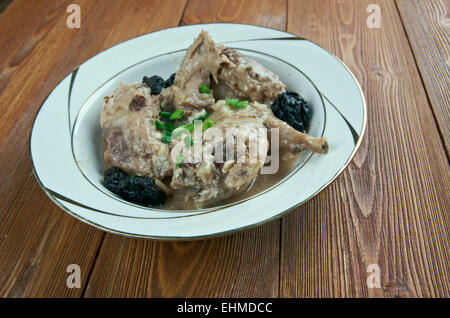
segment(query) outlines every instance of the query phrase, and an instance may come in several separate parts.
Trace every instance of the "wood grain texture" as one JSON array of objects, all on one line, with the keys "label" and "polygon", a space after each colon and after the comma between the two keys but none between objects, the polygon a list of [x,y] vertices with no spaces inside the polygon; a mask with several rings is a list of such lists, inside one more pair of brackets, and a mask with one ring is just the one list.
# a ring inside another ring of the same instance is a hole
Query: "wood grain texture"
[{"label": "wood grain texture", "polygon": [[[448,52],[444,44],[447,0],[420,1],[388,0],[191,0],[120,0],[110,1],[74,0],[15,0],[0,16],[0,217],[0,297],[103,297],[110,296],[141,297],[295,297],[302,296],[345,297],[450,296],[449,189],[449,166],[443,144],[448,145],[448,80],[446,65],[440,66],[443,58],[448,65]],[[90,57],[113,45],[142,34],[180,24],[218,22],[234,22],[255,24],[285,30],[313,40],[340,57],[351,69],[362,85],[367,99],[369,121],[366,135],[360,150],[344,174],[317,197],[284,218],[239,234],[210,240],[189,242],[161,242],[128,238],[104,233],[80,222],[63,212],[50,201],[39,187],[33,175],[28,150],[28,139],[34,116],[47,95],[74,68]],[[67,29],[65,7],[70,3],[80,4],[82,12],[82,29]],[[382,17],[382,29],[370,29],[366,27],[367,5],[380,4]],[[375,263],[381,267],[382,289],[368,289],[366,267]],[[69,289],[66,285],[68,264],[80,264],[82,289]]]},{"label": "wood grain texture", "polygon": [[186,11],[183,17],[183,24],[211,23],[216,22],[244,23],[270,27],[282,30],[286,29],[286,0],[228,0],[220,1],[198,0],[190,0]]},{"label": "wood grain texture", "polygon": [[[64,10],[64,1],[56,5],[54,1],[49,0],[40,2],[36,1],[23,2],[17,1],[10,5],[4,13],[0,15],[0,30],[2,30],[2,35],[0,39],[0,49],[3,57],[0,63],[0,94],[3,97],[5,91],[17,72],[26,61],[30,54],[35,49],[39,42],[45,38],[56,23],[58,18]],[[0,103],[1,107],[0,128],[0,137],[6,136],[14,121],[7,120],[7,116],[11,114],[15,109],[12,105],[5,103]],[[28,20],[30,23],[23,23]],[[22,25],[18,24],[22,21]]]},{"label": "wood grain texture", "polygon": [[[120,297],[278,297],[279,277],[279,251],[280,220],[230,237],[203,241],[183,242],[157,242],[125,238],[107,234],[85,295],[89,297],[101,297],[105,296]],[[286,1],[264,1],[264,5],[258,6],[259,1],[207,1],[208,10],[198,11],[205,6],[206,1],[190,1],[184,14],[183,23],[202,23],[218,21],[246,21],[246,14],[250,9],[256,21],[275,28],[284,28],[286,8]],[[281,15],[282,19],[267,20],[264,16]]]},{"label": "wood grain texture", "polygon": [[[362,85],[367,100],[368,114],[367,132],[360,150],[346,171],[315,200],[298,209],[300,213],[292,214],[282,220],[282,247],[280,297],[322,296],[359,297],[395,297],[399,296],[448,297],[450,292],[449,228],[449,192],[442,189],[449,189],[449,166],[418,71],[394,1],[386,0],[374,1],[381,7],[382,23],[381,29],[370,29],[366,26],[367,8],[374,0],[320,1],[309,0],[299,1],[291,0],[288,4],[288,30],[318,43],[338,56],[348,65]],[[366,268],[371,264],[379,264],[381,271],[381,288],[368,288]]]},{"label": "wood grain texture", "polygon": [[86,292],[86,297],[250,297],[278,297],[279,231],[279,221],[236,235],[209,240],[186,242],[158,242],[147,240],[133,239],[107,234]]},{"label": "wood grain texture", "polygon": [[66,270],[70,264],[76,264],[80,266],[81,272],[81,286],[85,286],[103,236],[102,232],[76,220],[63,213],[54,203],[49,200],[34,180],[30,180],[23,185],[23,191],[14,203],[6,217],[2,218],[0,225],[0,270],[0,296],[5,297],[49,297],[53,296],[64,297],[81,297],[82,289],[71,289],[67,287],[66,282],[69,275]]},{"label": "wood grain texture", "polygon": [[[95,253],[103,236],[101,232],[80,224],[74,226],[74,222],[52,204],[39,187],[33,176],[28,150],[29,129],[35,112],[52,87],[45,91],[45,81],[49,79],[49,72],[34,72],[45,55],[45,42],[52,38],[50,34],[62,18],[63,6],[55,6],[54,1],[41,1],[42,6],[36,7],[37,2],[16,0],[0,17],[3,32],[2,39],[7,41],[1,47],[1,55],[7,57],[3,60],[1,81],[4,88],[0,96],[0,107],[3,115],[0,122],[0,148],[2,156],[0,161],[1,181],[3,185],[0,189],[0,255],[1,253],[0,295],[17,297],[30,295],[34,296],[55,294],[76,297],[81,295],[81,289],[67,289],[65,282],[67,277],[66,267],[75,261],[85,269],[89,269],[93,263]],[[91,244],[87,249],[83,242],[83,236],[89,237]],[[70,236],[60,231],[69,227],[74,230]],[[67,241],[73,234],[77,239]],[[40,15],[33,17],[33,10]],[[81,242],[80,246],[72,246],[77,242]],[[21,28],[27,21],[31,24]],[[53,42],[58,34],[53,33]],[[67,246],[66,251],[59,245]],[[23,98],[14,100],[18,95]],[[56,50],[55,55],[62,53]],[[61,262],[55,263],[56,258]],[[15,44],[18,39],[23,40]]]},{"label": "wood grain texture", "polygon": [[[179,23],[185,3],[177,0],[165,1],[104,1],[94,2],[89,0],[77,1],[82,13],[82,29],[67,29],[65,6],[61,1],[55,9],[55,1],[39,1],[39,7],[31,1],[16,0],[0,17],[0,23],[6,35],[14,39],[14,33],[32,14],[33,4],[39,8],[41,21],[52,20],[47,23],[33,21],[44,27],[27,30],[24,35],[34,34],[30,37],[26,37],[16,46],[5,45],[0,48],[1,56],[9,56],[2,68],[5,89],[0,93],[0,149],[2,156],[0,162],[0,180],[5,186],[0,187],[0,253],[1,257],[0,272],[0,296],[81,296],[105,233],[76,221],[53,204],[40,189],[33,175],[28,150],[28,142],[31,125],[35,114],[49,92],[74,68],[90,57],[111,46],[132,37]],[[66,285],[66,266],[75,263],[81,266],[83,284],[81,289],[68,289]],[[134,29],[123,27],[120,32],[111,27],[120,15],[130,20],[129,16],[134,16],[140,25]],[[158,16],[164,11],[170,18],[152,19],[149,13]],[[122,13],[125,5],[133,10]],[[143,6],[150,8],[143,11]]]},{"label": "wood grain texture", "polygon": [[434,0],[430,1],[412,0],[397,0],[398,8],[418,65],[429,99],[439,126],[441,135],[444,141],[449,156],[450,146],[450,18],[449,14],[450,0]]}]

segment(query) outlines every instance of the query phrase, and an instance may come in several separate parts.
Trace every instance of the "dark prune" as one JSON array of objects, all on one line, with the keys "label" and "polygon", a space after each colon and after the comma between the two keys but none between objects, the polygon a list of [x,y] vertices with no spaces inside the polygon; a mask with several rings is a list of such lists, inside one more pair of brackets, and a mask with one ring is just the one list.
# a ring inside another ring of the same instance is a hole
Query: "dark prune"
[{"label": "dark prune", "polygon": [[132,176],[127,174],[117,167],[113,167],[105,171],[104,178],[106,188],[128,201],[144,205],[155,206],[163,205],[166,201],[166,195],[155,183],[154,179],[146,176]]},{"label": "dark prune", "polygon": [[297,130],[302,132],[306,132],[311,119],[312,114],[312,110],[306,101],[295,92],[284,92],[276,98],[271,107],[273,112],[276,117],[284,121]]},{"label": "dark prune", "polygon": [[119,168],[117,167],[111,167],[111,168],[105,171],[104,174],[104,178],[105,186],[112,192],[120,195],[120,191],[119,184],[121,180],[125,179],[129,176]]},{"label": "dark prune", "polygon": [[175,78],[176,74],[177,73],[174,73],[164,82],[163,87],[166,88],[171,87],[174,83]]},{"label": "dark prune", "polygon": [[150,89],[151,91],[151,95],[158,95],[164,87],[165,86],[163,86],[165,82],[164,79],[157,75],[155,75],[150,77],[144,76],[143,81]]},{"label": "dark prune", "polygon": [[126,179],[123,179],[120,183],[121,193],[122,191],[122,197],[128,201],[152,206],[164,204],[166,200],[166,196],[164,192],[155,185],[154,179],[144,176],[130,176]]},{"label": "dark prune", "polygon": [[174,83],[176,73],[174,73],[166,80],[165,80],[161,77],[157,75],[152,76],[150,77],[144,76],[143,80],[142,82],[146,84],[151,90],[151,95],[158,95],[161,93],[162,89],[167,88],[173,85]]}]

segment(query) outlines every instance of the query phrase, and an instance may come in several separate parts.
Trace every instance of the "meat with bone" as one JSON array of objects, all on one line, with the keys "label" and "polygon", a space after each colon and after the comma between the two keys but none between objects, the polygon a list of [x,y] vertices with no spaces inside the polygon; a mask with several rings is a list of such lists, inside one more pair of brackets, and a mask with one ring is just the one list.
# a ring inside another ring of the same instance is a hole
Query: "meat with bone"
[{"label": "meat with bone", "polygon": [[106,97],[100,119],[100,123],[103,130],[103,136],[107,146],[104,155],[105,161],[120,168],[130,174],[143,175],[156,178],[164,178],[172,173],[169,160],[170,150],[168,145],[162,142],[162,133],[155,128],[155,120],[158,119],[162,97],[150,97],[150,90],[146,85],[136,83],[132,84],[121,83],[114,91],[111,96]]},{"label": "meat with bone", "polygon": [[[237,194],[245,191],[258,175],[261,168],[264,164],[267,154],[269,145],[265,131],[261,121],[253,118],[243,117],[236,114],[218,119],[214,127],[209,129],[204,133],[209,136],[200,141],[194,140],[194,145],[191,149],[184,161],[194,161],[186,163],[181,163],[178,168],[174,167],[174,173],[170,186],[179,191],[182,197],[177,199],[183,202],[194,202],[198,208],[208,206]],[[201,151],[202,160],[198,160],[195,148],[197,141],[202,143]]]},{"label": "meat with bone", "polygon": [[216,102],[212,94],[203,94],[199,92],[199,87],[202,85],[210,86],[210,77],[217,81],[217,74],[222,64],[227,62],[226,58],[223,54],[224,46],[216,46],[207,32],[202,31],[191,46],[189,47],[180,67],[176,74],[174,84],[172,88],[175,98],[175,104],[176,108],[182,108],[188,112],[194,112],[195,110],[207,108]]},{"label": "meat with bone", "polygon": [[238,109],[230,107],[226,102],[222,100],[213,105],[213,115],[210,117],[214,120],[231,116],[251,119],[254,118],[258,119],[266,128],[279,128],[279,143],[280,149],[286,149],[293,153],[297,153],[305,149],[308,149],[317,153],[327,153],[329,148],[326,138],[321,138],[313,137],[298,131],[293,128],[285,122],[275,117],[273,113],[269,107],[263,104],[256,102],[249,103],[248,107],[243,109]]},{"label": "meat with bone", "polygon": [[202,94],[198,91],[201,85],[212,86],[216,90],[215,97],[221,99],[236,97],[262,103],[271,104],[277,96],[286,90],[285,86],[280,80],[278,76],[255,61],[236,51],[214,42],[206,31],[202,31],[189,48],[177,73],[174,84],[178,88],[176,96],[176,103],[178,107],[189,108],[209,108],[215,101],[212,95]]},{"label": "meat with bone", "polygon": [[[227,48],[214,42],[206,31],[202,31],[189,48],[174,81],[177,91],[176,104],[182,108],[192,108],[213,110],[214,100],[210,95],[200,93],[198,88],[202,85],[212,85],[216,91],[214,95],[223,99],[235,97],[258,103],[253,103],[253,110],[259,109],[259,115],[267,128],[280,128],[280,147],[288,148],[293,152],[298,152],[304,149],[308,149],[318,153],[325,153],[329,150],[326,138],[315,138],[299,132],[281,120],[275,117],[270,109],[261,104],[270,105],[282,93],[286,91],[286,87],[280,80],[278,76],[253,60],[235,50]],[[213,82],[209,82],[212,76]]]},{"label": "meat with bone", "polygon": [[219,71],[218,84],[227,87],[228,89],[223,96],[215,96],[222,99],[231,98],[238,98],[242,100],[247,100],[264,104],[271,105],[278,95],[284,92],[286,88],[277,75],[267,69],[260,64],[235,50],[226,48],[223,54],[228,57],[229,63],[224,63]]}]

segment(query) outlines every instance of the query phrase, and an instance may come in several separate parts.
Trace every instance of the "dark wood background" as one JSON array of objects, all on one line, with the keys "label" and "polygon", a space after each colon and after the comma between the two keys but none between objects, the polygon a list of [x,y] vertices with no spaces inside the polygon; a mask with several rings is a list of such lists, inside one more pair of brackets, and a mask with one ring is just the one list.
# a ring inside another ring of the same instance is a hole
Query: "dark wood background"
[{"label": "dark wood background", "polygon": [[[156,297],[399,297],[450,297],[449,223],[449,77],[449,31],[448,0],[195,0],[14,0],[0,15],[0,294],[5,297]],[[28,138],[34,116],[46,96],[72,69],[94,55],[122,41],[153,31],[173,26],[217,21],[236,22],[266,26],[295,33],[318,43],[344,61],[360,81],[367,100],[368,112],[367,132],[359,152],[344,173],[320,195],[283,218],[236,235],[196,242],[164,242],[127,238],[106,233],[75,220],[52,203],[40,188],[33,176],[28,148]],[[81,6],[81,29],[68,29],[66,8],[71,2]],[[69,289],[66,284],[68,264],[80,264],[82,283],[80,289]],[[379,264],[381,271],[381,288],[368,288],[366,268],[371,264]],[[366,24],[369,4],[378,4],[381,10],[381,28],[369,29]]]}]

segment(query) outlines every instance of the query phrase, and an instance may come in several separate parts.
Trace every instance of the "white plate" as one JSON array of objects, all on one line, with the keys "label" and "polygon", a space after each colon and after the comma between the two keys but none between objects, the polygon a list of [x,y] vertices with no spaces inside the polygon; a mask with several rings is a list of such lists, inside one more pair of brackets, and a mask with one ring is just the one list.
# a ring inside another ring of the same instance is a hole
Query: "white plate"
[{"label": "white plate", "polygon": [[[319,193],[341,173],[351,160],[359,147],[365,129],[366,117],[366,106],[360,86],[351,72],[338,58],[314,43],[285,32],[256,26],[237,24],[207,24],[172,28],[144,35],[117,45],[97,55],[80,66],[70,74],[55,88],[42,105],[35,119],[30,138],[30,151],[36,177],[46,194],[61,208],[82,221],[109,232],[131,236],[170,240],[197,239],[223,235],[250,228],[280,217]],[[110,94],[120,81],[133,82],[140,81],[144,75],[155,74],[167,77],[176,70],[187,48],[202,29],[207,30],[216,42],[237,49],[277,73],[290,90],[298,91],[313,107],[313,117],[309,134],[316,136],[327,136],[330,147],[329,154],[319,155],[305,152],[299,164],[279,183],[252,197],[229,205],[194,211],[172,211],[147,208],[124,201],[111,193],[102,184],[103,174],[99,118],[103,96]]]}]

